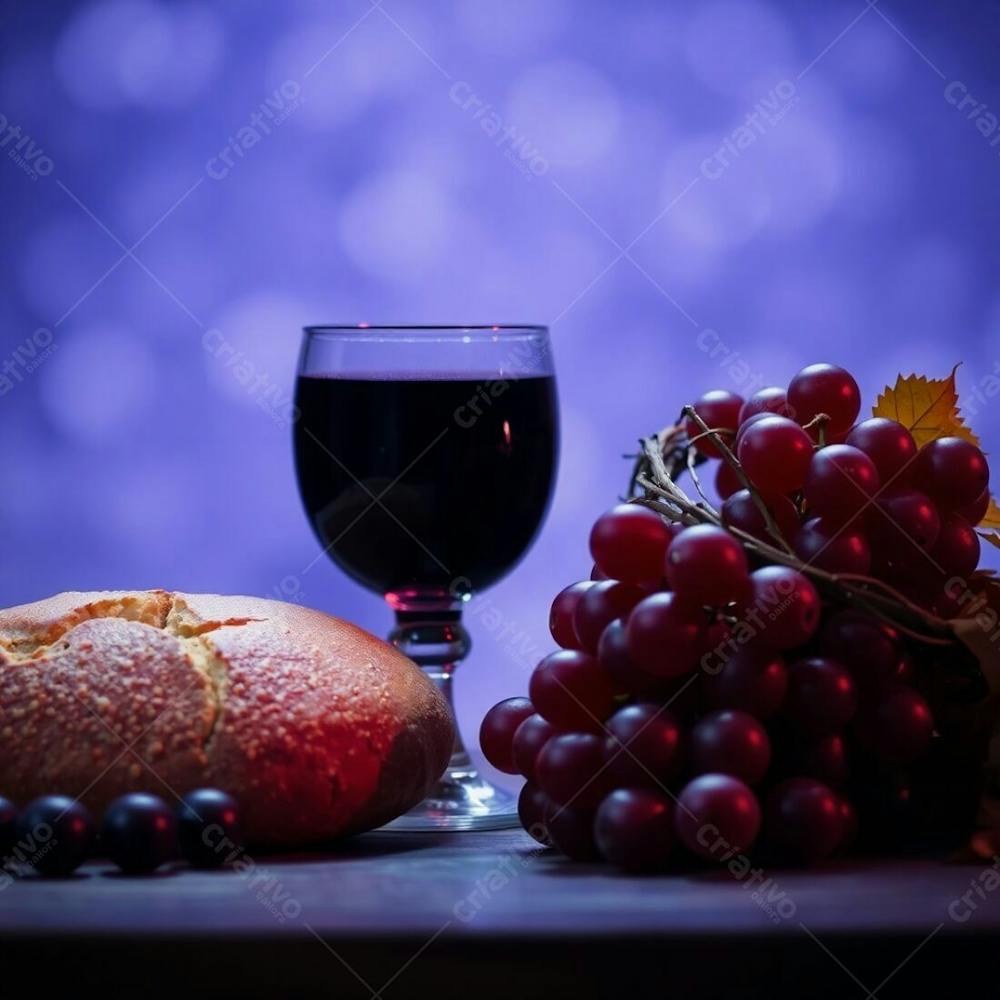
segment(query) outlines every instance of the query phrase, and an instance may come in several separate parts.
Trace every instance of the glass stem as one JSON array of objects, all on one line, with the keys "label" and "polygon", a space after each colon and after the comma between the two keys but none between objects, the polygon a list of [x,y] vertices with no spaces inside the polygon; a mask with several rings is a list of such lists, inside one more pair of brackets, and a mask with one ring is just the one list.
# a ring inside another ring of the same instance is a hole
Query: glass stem
[{"label": "glass stem", "polygon": [[472,762],[465,747],[454,706],[452,676],[456,665],[452,663],[442,665],[422,666],[422,670],[435,684],[446,700],[455,722],[455,740],[448,768],[449,774],[472,771]]},{"label": "glass stem", "polygon": [[396,626],[388,636],[392,644],[421,667],[445,698],[455,721],[455,742],[447,773],[448,777],[462,777],[464,773],[473,773],[472,764],[463,742],[454,707],[452,678],[457,665],[470,652],[471,640],[461,621],[461,609],[456,607],[427,609],[408,607],[396,607]]}]

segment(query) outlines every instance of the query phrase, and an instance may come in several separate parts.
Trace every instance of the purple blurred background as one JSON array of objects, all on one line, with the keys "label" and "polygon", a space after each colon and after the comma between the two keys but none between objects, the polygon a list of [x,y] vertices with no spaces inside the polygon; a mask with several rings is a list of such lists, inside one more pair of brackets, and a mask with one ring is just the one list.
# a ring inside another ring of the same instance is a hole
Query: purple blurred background
[{"label": "purple blurred background", "polygon": [[82,3],[5,3],[0,10],[0,207],[5,223],[0,311],[0,436],[7,474],[0,498],[0,602],[16,604],[66,589],[154,587],[249,593],[314,604],[384,634],[390,617],[382,602],[351,584],[318,552],[295,493],[287,415],[301,325],[324,322],[550,322],[562,391],[563,457],[556,500],[540,540],[512,577],[470,605],[475,650],[457,680],[458,709],[469,734],[489,703],[525,690],[528,669],[550,646],[545,619],[552,594],[589,570],[586,531],[628,478],[620,455],[702,389],[785,382],[804,363],[828,359],[851,367],[869,399],[901,370],[944,376],[956,362],[970,421],[989,447],[999,438],[1000,294],[997,289],[1000,155],[996,61],[1000,6],[979,4],[823,3],[788,6],[743,0],[607,3],[560,0],[318,0],[273,4],[100,0]]}]

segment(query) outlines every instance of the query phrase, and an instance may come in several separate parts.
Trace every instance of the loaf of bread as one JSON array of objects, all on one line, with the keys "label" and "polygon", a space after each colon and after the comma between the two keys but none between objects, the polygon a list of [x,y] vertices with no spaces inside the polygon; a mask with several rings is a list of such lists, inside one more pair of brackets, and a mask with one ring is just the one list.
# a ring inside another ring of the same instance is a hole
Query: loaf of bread
[{"label": "loaf of bread", "polygon": [[195,787],[217,786],[240,800],[246,838],[250,844],[291,847],[378,827],[422,800],[446,766],[454,741],[453,721],[445,700],[421,670],[394,648],[347,622],[303,607],[258,598],[150,592],[67,593],[0,612],[0,794],[22,804],[41,794],[58,793],[81,799],[97,816],[113,798],[128,791],[149,790],[171,801]]}]

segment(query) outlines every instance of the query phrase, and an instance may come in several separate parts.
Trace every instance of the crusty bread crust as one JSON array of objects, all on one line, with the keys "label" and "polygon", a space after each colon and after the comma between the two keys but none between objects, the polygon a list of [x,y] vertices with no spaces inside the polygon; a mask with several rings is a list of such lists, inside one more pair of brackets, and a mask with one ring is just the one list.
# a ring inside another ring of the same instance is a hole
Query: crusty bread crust
[{"label": "crusty bread crust", "polygon": [[0,793],[21,804],[41,794],[60,793],[78,797],[98,814],[114,797],[127,791],[152,790],[171,799],[196,787],[218,786],[239,797],[248,841],[259,845],[300,846],[379,826],[422,800],[447,765],[454,741],[453,723],[445,700],[421,670],[391,646],[347,622],[308,608],[259,598],[153,592],[68,593],[0,612]]}]

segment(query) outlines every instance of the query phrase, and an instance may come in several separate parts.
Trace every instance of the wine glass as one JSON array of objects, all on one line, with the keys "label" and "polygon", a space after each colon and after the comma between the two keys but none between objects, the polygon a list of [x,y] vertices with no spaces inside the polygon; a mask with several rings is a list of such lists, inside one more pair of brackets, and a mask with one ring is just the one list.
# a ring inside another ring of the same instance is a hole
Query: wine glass
[{"label": "wine glass", "polygon": [[[422,667],[452,705],[452,674],[471,646],[461,619],[462,603],[509,572],[529,548],[545,516],[552,493],[558,453],[558,419],[554,371],[546,326],[377,326],[373,325],[306,327],[298,368],[294,446],[299,489],[311,524],[325,551],[353,580],[384,596],[397,618],[389,640]],[[473,767],[459,733],[448,768],[427,800],[389,825],[398,830],[502,828],[516,824],[515,798],[482,777]]]}]

